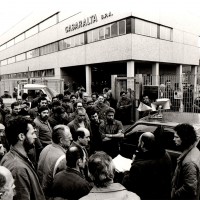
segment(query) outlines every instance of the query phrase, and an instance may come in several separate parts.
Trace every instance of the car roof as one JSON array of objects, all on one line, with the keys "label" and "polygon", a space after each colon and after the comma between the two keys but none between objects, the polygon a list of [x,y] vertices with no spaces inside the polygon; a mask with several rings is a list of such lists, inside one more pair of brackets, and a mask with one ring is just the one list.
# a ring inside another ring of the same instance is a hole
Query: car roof
[{"label": "car roof", "polygon": [[48,87],[46,85],[34,84],[25,84],[24,87],[24,89],[40,89]]},{"label": "car roof", "polygon": [[167,126],[174,127],[181,123],[188,123],[194,126],[194,127],[197,132],[198,129],[198,136],[200,133],[200,113],[192,113],[174,112],[163,112],[162,114],[162,118],[156,118],[155,115],[146,116],[146,117],[140,119],[133,125],[126,130],[128,130],[132,127],[139,123],[151,124],[158,125],[163,125]]}]

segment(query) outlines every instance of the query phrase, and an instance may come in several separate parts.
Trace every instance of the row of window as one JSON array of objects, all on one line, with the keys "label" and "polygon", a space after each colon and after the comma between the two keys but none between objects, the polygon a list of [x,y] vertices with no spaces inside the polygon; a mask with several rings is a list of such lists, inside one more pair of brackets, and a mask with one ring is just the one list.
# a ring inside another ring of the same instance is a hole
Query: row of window
[{"label": "row of window", "polygon": [[53,77],[55,74],[54,69],[48,69],[46,70],[40,70],[28,72],[13,73],[11,74],[5,74],[0,77],[3,79],[7,79],[22,78],[34,78],[49,77]]},{"label": "row of window", "polygon": [[55,15],[42,22],[28,30],[21,34],[4,44],[0,46],[0,51],[1,51],[14,45],[38,33],[39,32],[44,30],[56,24],[57,22],[58,24],[58,14],[55,14]]},{"label": "row of window", "polygon": [[1,61],[0,65],[2,66],[10,64],[24,60],[48,54],[69,48],[70,48],[82,45],[93,42],[99,41],[104,39],[108,39],[112,37],[116,37],[117,36],[126,34],[131,33],[139,34],[151,37],[162,39],[171,41],[172,39],[172,29],[167,27],[166,27],[156,24],[139,19],[133,18],[128,18],[130,19],[123,20],[109,24],[93,30],[74,36],[46,45],[18,55]]}]

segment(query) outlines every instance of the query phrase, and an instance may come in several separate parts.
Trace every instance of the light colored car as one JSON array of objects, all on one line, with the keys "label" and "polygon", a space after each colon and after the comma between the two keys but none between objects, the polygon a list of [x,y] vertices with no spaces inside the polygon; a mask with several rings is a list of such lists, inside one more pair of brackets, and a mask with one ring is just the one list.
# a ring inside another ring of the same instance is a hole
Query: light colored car
[{"label": "light colored car", "polygon": [[162,118],[157,118],[152,116],[148,116],[143,118],[139,120],[134,124],[125,130],[125,136],[123,140],[121,141],[120,150],[120,154],[125,157],[131,159],[136,150],[137,150],[138,140],[141,134],[145,132],[151,132],[160,139],[159,140],[165,149],[167,150],[171,157],[173,165],[173,168],[175,168],[176,164],[177,157],[181,154],[180,150],[175,144],[173,140],[174,138],[174,127],[181,123],[188,123],[194,126],[195,129],[197,133],[197,137],[200,138],[200,114],[196,113],[192,113],[170,112],[164,112]]},{"label": "light colored car", "polygon": [[40,93],[48,95],[47,96],[47,100],[50,101],[53,99],[51,98],[55,96],[60,93],[58,93],[58,92],[53,89],[46,86],[47,85],[33,84],[25,84],[24,86],[23,84],[23,89],[20,90],[22,96],[23,93],[27,93],[28,95],[28,101],[31,102],[36,96],[36,92],[39,91],[40,91]]}]

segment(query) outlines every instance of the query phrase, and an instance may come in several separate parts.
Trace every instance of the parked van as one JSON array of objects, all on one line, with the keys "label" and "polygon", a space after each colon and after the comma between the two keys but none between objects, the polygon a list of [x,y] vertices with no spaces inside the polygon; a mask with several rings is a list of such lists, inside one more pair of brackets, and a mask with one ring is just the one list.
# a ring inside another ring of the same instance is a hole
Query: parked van
[{"label": "parked van", "polygon": [[58,92],[53,89],[46,86],[47,85],[33,84],[25,84],[21,90],[19,87],[18,92],[18,96],[24,94],[22,93],[27,93],[28,95],[28,101],[31,102],[35,97],[36,99],[36,94],[38,90],[41,94],[46,94],[47,96],[47,100],[50,101],[53,99],[51,98],[55,96],[60,93],[58,93]]}]

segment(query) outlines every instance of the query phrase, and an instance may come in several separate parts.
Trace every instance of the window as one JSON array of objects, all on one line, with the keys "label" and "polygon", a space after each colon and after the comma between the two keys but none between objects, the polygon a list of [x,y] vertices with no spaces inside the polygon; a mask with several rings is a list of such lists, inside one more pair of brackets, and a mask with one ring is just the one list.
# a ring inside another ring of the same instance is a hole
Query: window
[{"label": "window", "polygon": [[15,38],[15,44],[19,42],[24,40],[25,38],[25,34],[23,33],[21,34]]},{"label": "window", "polygon": [[99,28],[99,39],[101,40],[105,39],[105,32],[104,34],[105,27],[101,27],[103,28]]},{"label": "window", "polygon": [[21,61],[26,59],[25,53],[21,54],[16,56],[16,62]]},{"label": "window", "polygon": [[93,41],[92,38],[92,31],[88,31],[87,34],[87,43],[91,43]]},{"label": "window", "polygon": [[48,45],[46,45],[42,47],[40,47],[40,54],[41,56],[44,55],[55,52],[59,51],[58,50],[58,42],[53,43]]},{"label": "window", "polygon": [[13,46],[14,44],[14,39],[13,39],[8,42],[7,43],[7,48]]},{"label": "window", "polygon": [[144,35],[157,38],[157,24],[152,23],[144,21],[139,19],[135,19],[135,33],[138,34]]},{"label": "window", "polygon": [[54,76],[54,69],[47,69],[46,72],[46,76],[50,77],[53,76]]},{"label": "window", "polygon": [[40,31],[44,31],[42,30],[49,28],[51,26],[55,25],[57,22],[57,15],[55,15],[50,18],[46,20],[39,25]]},{"label": "window", "polygon": [[0,51],[4,50],[5,48],[6,50],[6,44],[4,44],[0,46]]},{"label": "window", "polygon": [[109,25],[105,27],[105,38],[110,38],[111,30],[110,25]]},{"label": "window", "polygon": [[80,39],[80,45],[84,45],[85,43],[84,38],[84,34],[81,34],[79,35]]},{"label": "window", "polygon": [[32,50],[26,53],[27,57],[27,59],[34,58],[34,57],[38,57],[39,55],[39,48]]},{"label": "window", "polygon": [[12,58],[8,58],[8,64],[16,63],[15,62],[15,57],[10,57]]},{"label": "window", "polygon": [[1,66],[7,65],[7,59],[3,60],[1,62]]},{"label": "window", "polygon": [[99,39],[99,31],[100,30],[96,29],[94,30],[93,31],[93,42],[100,40]]},{"label": "window", "polygon": [[125,20],[120,21],[118,22],[119,24],[119,35],[127,34],[126,33],[126,24]]},{"label": "window", "polygon": [[80,35],[78,35],[74,36],[74,38],[75,46],[79,46],[80,45],[79,36]]},{"label": "window", "polygon": [[160,39],[168,40],[171,41],[171,31],[172,29],[167,27],[161,26],[160,27]]},{"label": "window", "polygon": [[118,28],[117,23],[113,23],[112,25],[111,23],[111,37],[114,37],[118,35]]},{"label": "window", "polygon": [[27,38],[38,33],[38,26],[39,25],[35,26],[27,31],[25,33],[26,38]]}]

